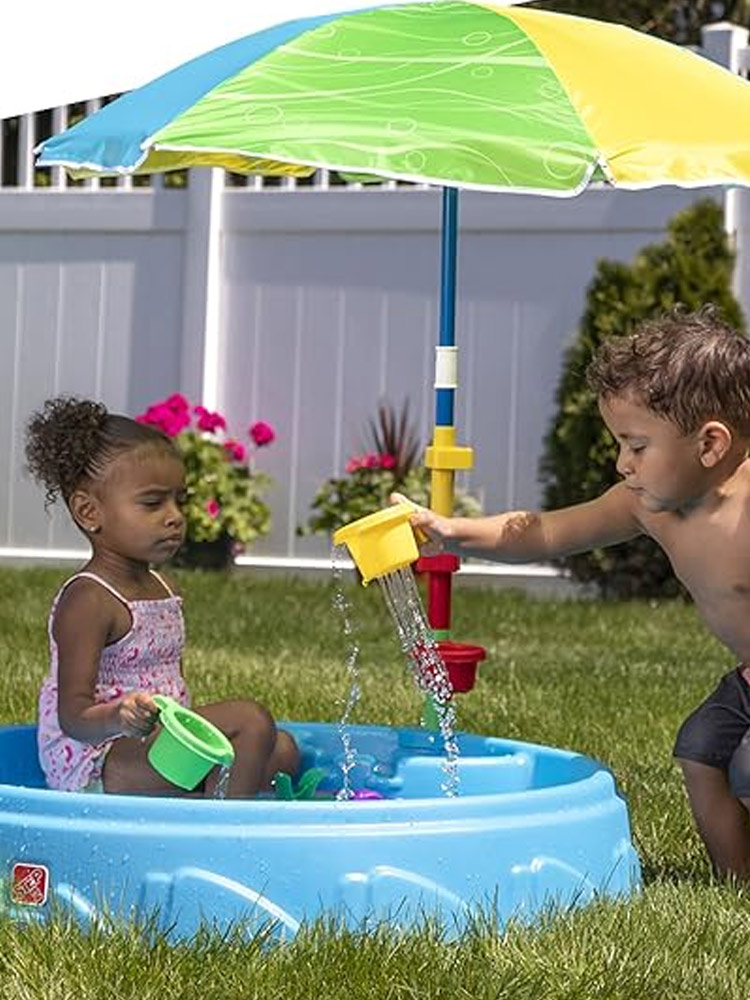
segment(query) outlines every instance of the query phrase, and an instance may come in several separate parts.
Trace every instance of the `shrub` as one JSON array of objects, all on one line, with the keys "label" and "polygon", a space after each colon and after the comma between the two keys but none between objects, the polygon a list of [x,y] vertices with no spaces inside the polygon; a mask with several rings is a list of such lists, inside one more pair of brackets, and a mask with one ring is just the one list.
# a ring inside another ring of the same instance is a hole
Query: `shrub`
[{"label": "shrub", "polygon": [[[744,326],[741,310],[730,289],[734,256],[724,231],[721,207],[711,199],[702,200],[676,215],[669,225],[665,242],[646,246],[630,264],[601,260],[586,296],[586,305],[577,338],[566,353],[556,397],[557,412],[545,440],[540,469],[544,508],[553,509],[595,498],[617,480],[616,463],[617,449],[598,412],[596,400],[585,384],[584,372],[595,350],[605,337],[626,335],[641,320],[659,314],[681,303],[691,311],[710,301],[715,304],[728,322],[740,329]],[[621,545],[567,557],[558,561],[578,581],[595,584],[602,596],[616,598],[674,596],[683,592],[665,555],[651,539],[642,537]]]}]

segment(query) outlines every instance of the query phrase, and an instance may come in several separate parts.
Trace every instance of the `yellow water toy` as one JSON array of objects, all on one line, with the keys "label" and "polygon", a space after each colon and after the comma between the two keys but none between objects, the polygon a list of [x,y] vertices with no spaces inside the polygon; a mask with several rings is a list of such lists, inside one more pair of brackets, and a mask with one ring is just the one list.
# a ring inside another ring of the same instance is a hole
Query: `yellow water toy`
[{"label": "yellow water toy", "polygon": [[411,565],[419,558],[417,538],[409,521],[415,509],[412,504],[402,502],[352,522],[337,530],[333,537],[334,544],[346,546],[361,575],[363,585],[367,585],[370,581]]}]

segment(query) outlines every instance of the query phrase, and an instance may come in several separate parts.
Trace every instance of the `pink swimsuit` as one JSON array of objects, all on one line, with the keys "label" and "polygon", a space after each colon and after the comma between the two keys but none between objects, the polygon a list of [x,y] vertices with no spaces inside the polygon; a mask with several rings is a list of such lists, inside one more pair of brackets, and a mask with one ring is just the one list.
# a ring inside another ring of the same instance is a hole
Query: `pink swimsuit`
[{"label": "pink swimsuit", "polygon": [[58,719],[58,650],[53,635],[53,623],[57,605],[65,588],[75,580],[83,578],[95,580],[128,608],[132,622],[129,632],[118,641],[105,647],[101,654],[94,698],[96,703],[108,703],[134,690],[165,694],[186,705],[190,702],[181,670],[181,658],[184,642],[184,627],[181,598],[173,594],[161,577],[154,573],[169,595],[161,599],[128,601],[103,579],[89,572],[80,572],[65,582],[54,599],[49,616],[50,670],[42,685],[39,698],[38,743],[40,762],[50,788],[71,791],[80,791],[97,785],[101,780],[105,758],[114,740],[94,744],[79,742],[61,732]]}]

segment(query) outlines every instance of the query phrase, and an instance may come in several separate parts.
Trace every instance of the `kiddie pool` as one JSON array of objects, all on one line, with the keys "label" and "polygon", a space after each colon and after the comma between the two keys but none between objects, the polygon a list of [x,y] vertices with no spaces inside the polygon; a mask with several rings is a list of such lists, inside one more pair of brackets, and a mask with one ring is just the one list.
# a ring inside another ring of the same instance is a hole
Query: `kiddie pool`
[{"label": "kiddie pool", "polygon": [[[446,798],[439,740],[427,730],[353,725],[349,731],[358,756],[350,787],[377,790],[386,798],[361,801],[194,800],[59,792],[46,789],[37,761],[34,726],[0,727],[0,883],[4,897],[1,909],[28,920],[67,911],[85,925],[120,917],[147,921],[174,939],[189,938],[204,924],[221,929],[242,920],[250,932],[272,921],[277,936],[291,938],[302,923],[326,914],[357,928],[384,920],[403,927],[434,917],[453,935],[475,915],[532,920],[552,904],[568,906],[631,892],[640,885],[640,866],[631,841],[627,809],[608,770],[587,757],[551,747],[460,733],[460,796]],[[305,767],[322,767],[327,774],[318,791],[340,788],[344,755],[336,724],[283,724],[300,743]]]}]

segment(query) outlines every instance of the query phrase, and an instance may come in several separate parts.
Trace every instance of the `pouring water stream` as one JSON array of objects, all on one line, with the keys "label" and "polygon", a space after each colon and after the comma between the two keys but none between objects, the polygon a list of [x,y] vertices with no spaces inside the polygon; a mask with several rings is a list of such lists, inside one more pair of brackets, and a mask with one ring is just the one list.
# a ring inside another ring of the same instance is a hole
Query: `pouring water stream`
[{"label": "pouring water stream", "polygon": [[[443,768],[446,778],[440,786],[447,797],[457,796],[459,791],[458,746],[455,734],[455,710],[451,701],[452,689],[447,671],[429,627],[414,575],[409,566],[385,574],[377,578],[396,628],[400,643],[416,685],[423,695],[430,698],[434,706],[445,753]],[[341,559],[345,551],[344,546],[333,546],[332,561],[335,587],[334,606],[341,616],[343,630],[347,643],[346,664],[350,685],[339,727],[344,752],[343,785],[337,796],[340,800],[351,798],[350,773],[356,763],[356,753],[349,730],[351,716],[360,696],[358,657],[359,653],[351,607],[343,592]]]}]

